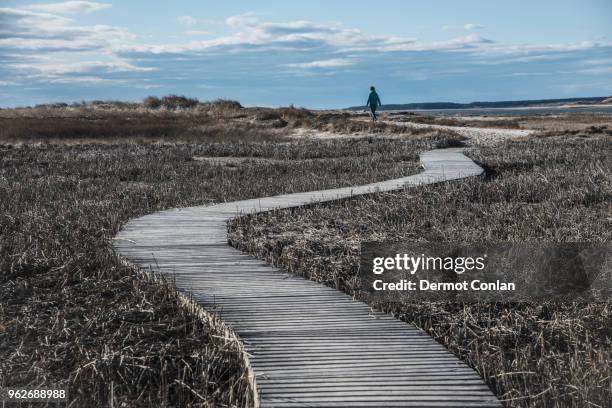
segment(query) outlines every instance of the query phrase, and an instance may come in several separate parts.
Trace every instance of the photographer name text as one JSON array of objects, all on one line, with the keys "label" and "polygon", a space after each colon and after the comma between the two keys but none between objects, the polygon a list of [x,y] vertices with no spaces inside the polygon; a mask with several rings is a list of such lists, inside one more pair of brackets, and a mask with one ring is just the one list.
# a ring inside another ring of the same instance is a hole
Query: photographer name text
[{"label": "photographer name text", "polygon": [[429,280],[421,279],[417,281],[403,279],[396,282],[385,282],[382,280],[375,280],[373,283],[374,290],[379,291],[466,291],[470,290],[477,291],[516,291],[516,284],[513,282],[502,282],[498,280],[494,282],[483,282],[479,280],[452,282],[430,282]]}]

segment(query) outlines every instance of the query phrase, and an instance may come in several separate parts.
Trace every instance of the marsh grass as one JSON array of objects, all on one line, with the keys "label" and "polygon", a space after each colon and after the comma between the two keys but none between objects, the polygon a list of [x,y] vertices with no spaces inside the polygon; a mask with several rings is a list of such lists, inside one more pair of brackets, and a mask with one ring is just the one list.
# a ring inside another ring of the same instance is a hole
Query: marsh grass
[{"label": "marsh grass", "polygon": [[[588,241],[609,243],[612,239],[612,140],[602,133],[588,137],[575,137],[565,133],[509,142],[496,146],[471,148],[467,153],[489,171],[487,177],[413,188],[400,192],[373,195],[297,209],[275,211],[236,219],[229,226],[231,244],[285,269],[347,292],[367,301],[366,295],[361,293],[358,275],[360,242],[365,241],[401,240],[454,241],[546,241],[557,242]],[[506,406],[553,407],[606,407],[612,399],[611,361],[612,357],[612,311],[607,303],[579,304],[428,303],[406,302],[376,306],[420,327],[477,370]]]},{"label": "marsh grass", "polygon": [[[0,385],[69,387],[75,406],[192,406],[249,406],[250,390],[239,344],[219,321],[206,320],[167,284],[154,281],[122,263],[111,250],[111,239],[128,219],[163,209],[356,184],[403,176],[418,171],[415,161],[420,150],[461,144],[463,139],[452,132],[425,130],[368,121],[366,116],[336,112],[313,112],[298,108],[245,108],[233,101],[200,102],[186,107],[161,106],[111,101],[51,105],[20,109],[0,109],[0,372]],[[507,175],[530,181],[533,169],[554,181],[541,194],[577,187],[569,202],[592,203],[609,193],[593,191],[591,182],[584,188],[551,176],[555,171],[566,171],[569,151],[582,158],[583,141],[579,138],[561,154],[547,144],[496,151],[473,150],[474,157],[489,168],[488,186],[497,185],[498,203],[488,195],[478,202],[484,184],[451,184],[419,191],[365,198],[339,204],[343,210],[327,213],[335,206],[322,207],[302,221],[303,231],[281,231],[272,239],[254,239],[263,245],[256,250],[292,270],[349,291],[355,284],[351,268],[360,236],[384,239],[389,236],[388,226],[400,226],[404,232],[396,236],[435,239],[462,235],[467,230],[455,222],[453,229],[439,229],[448,221],[486,208],[491,217],[475,216],[471,219],[486,230],[468,229],[476,236],[509,234],[523,240],[527,226],[548,225],[569,214],[568,224],[541,229],[547,234],[567,228],[569,237],[601,238],[607,224],[593,215],[592,205],[569,213],[563,197],[550,208],[546,201],[539,207],[498,197],[501,192],[519,185]],[[513,308],[472,309],[448,305],[408,305],[395,312],[423,327],[478,368],[500,394],[518,404],[529,401],[528,392],[543,393],[532,400],[540,401],[561,389],[560,401],[597,401],[593,392],[609,385],[609,379],[593,377],[596,363],[604,373],[610,360],[597,335],[609,326],[609,310],[596,305],[565,311],[549,308],[520,311]],[[302,128],[348,134],[376,134],[358,139],[319,141],[291,141],[287,133]],[[506,195],[529,198],[541,184],[535,183]],[[538,356],[548,374],[522,360]],[[515,371],[524,366],[537,372],[535,380]],[[610,147],[606,144],[587,150],[597,158]],[[609,180],[590,167],[583,177]],[[508,353],[499,344],[533,348]],[[576,353],[574,360],[556,357],[555,353]],[[553,388],[546,390],[540,383],[553,378]],[[526,341],[541,332],[545,342]],[[415,215],[415,224],[402,224],[409,214]],[[515,364],[491,375],[494,367]],[[573,378],[572,370],[582,376],[584,385]],[[510,227],[515,220],[527,220],[516,228]],[[430,220],[420,215],[423,209],[429,210]],[[494,184],[506,179],[510,186]],[[225,162],[205,159],[225,157]],[[522,160],[526,149],[532,156]]]},{"label": "marsh grass", "polygon": [[[111,240],[128,219],[159,210],[376,181],[417,172],[417,152],[445,142],[444,136],[397,139],[372,138],[284,143],[204,143],[118,144],[106,143],[84,144],[77,138],[73,144],[0,144],[0,385],[68,387],[73,406],[117,406],[143,407],[178,406],[249,406],[249,384],[239,345],[219,322],[201,320],[168,285],[144,279],[140,273],[123,264],[112,251]],[[203,157],[261,158],[225,165],[196,159]]]},{"label": "marsh grass", "polygon": [[273,133],[265,126],[260,126],[242,121],[224,121],[207,114],[194,114],[170,112],[133,112],[127,113],[86,108],[73,111],[60,111],[53,115],[46,112],[27,112],[18,116],[0,116],[0,142],[9,143],[40,142],[76,142],[80,143],[95,142],[110,143],[151,142],[159,141],[168,142],[199,142],[203,143],[220,141],[227,142],[249,142],[280,141],[284,139],[283,135]]},{"label": "marsh grass", "polygon": [[416,129],[385,122],[372,122],[359,115],[336,111],[313,112],[302,108],[289,107],[273,108],[244,108],[238,102],[222,100],[207,102],[196,102],[187,98],[171,95],[161,98],[149,97],[141,104],[106,101],[97,101],[73,105],[62,104],[42,105],[34,108],[0,109],[0,143],[147,143],[151,142],[190,143],[233,142],[253,143],[286,141],[296,129],[303,129],[340,134],[384,135],[395,135],[415,137],[425,137],[433,135],[442,138],[457,134],[448,130],[441,132],[426,128]]},{"label": "marsh grass", "polygon": [[430,125],[437,125],[461,127],[471,127],[505,129],[526,129],[547,132],[553,135],[564,134],[582,135],[587,134],[612,134],[612,116],[606,113],[586,112],[572,112],[553,114],[537,114],[511,117],[507,116],[500,117],[490,116],[455,116],[435,114],[436,115],[411,112],[392,112],[390,113],[383,113],[384,117],[393,122],[407,122]]},{"label": "marsh grass", "polygon": [[450,116],[438,116],[423,114],[418,114],[406,115],[404,112],[399,114],[389,114],[390,119],[402,122],[406,122],[433,125],[454,126],[463,127],[468,126],[490,128],[521,129],[521,118],[503,118],[495,119],[489,118],[485,120],[449,117]]}]

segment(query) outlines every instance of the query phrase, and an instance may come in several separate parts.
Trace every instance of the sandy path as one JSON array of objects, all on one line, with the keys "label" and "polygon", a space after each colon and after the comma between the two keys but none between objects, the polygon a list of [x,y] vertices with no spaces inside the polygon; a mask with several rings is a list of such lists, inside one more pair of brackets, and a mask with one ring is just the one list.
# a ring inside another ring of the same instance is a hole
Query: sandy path
[{"label": "sandy path", "polygon": [[499,142],[499,141],[517,137],[525,137],[534,133],[534,130],[514,129],[490,128],[453,126],[443,125],[435,125],[406,122],[394,122],[390,121],[389,123],[414,128],[426,128],[444,130],[450,130],[468,138],[475,144],[485,144]]}]

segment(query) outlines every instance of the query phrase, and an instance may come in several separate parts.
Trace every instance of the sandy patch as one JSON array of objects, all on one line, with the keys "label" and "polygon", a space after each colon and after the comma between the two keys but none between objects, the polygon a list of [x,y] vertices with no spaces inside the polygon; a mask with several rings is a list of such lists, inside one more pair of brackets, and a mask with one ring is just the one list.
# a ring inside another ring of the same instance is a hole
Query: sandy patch
[{"label": "sandy patch", "polygon": [[469,139],[474,144],[485,144],[496,143],[503,140],[520,137],[526,137],[536,132],[532,130],[516,129],[506,129],[490,128],[472,127],[422,124],[407,122],[391,122],[401,126],[405,126],[415,128],[430,128],[442,130],[451,130]]},{"label": "sandy patch", "polygon": [[[300,128],[295,128],[288,138],[297,139],[318,139],[322,140],[339,139],[353,139],[369,137],[376,136],[380,136],[380,134],[374,134],[365,132],[361,132],[350,134],[329,132],[310,129]],[[383,135],[386,137],[398,137],[402,135]]]},{"label": "sandy patch", "polygon": [[[446,130],[453,131],[462,136],[468,138],[470,143],[475,144],[489,144],[512,138],[525,137],[537,132],[533,130],[515,129],[489,128],[427,124],[423,124],[408,122],[387,121],[390,123],[417,129]],[[288,136],[293,139],[318,139],[322,140],[337,139],[363,138],[368,137],[403,138],[408,135],[402,134],[375,134],[364,132],[349,134],[336,133],[320,131],[309,129],[297,128]]]},{"label": "sandy patch", "polygon": [[194,156],[193,160],[213,165],[219,165],[229,167],[237,167],[246,163],[261,164],[269,164],[282,163],[286,161],[276,159],[257,157],[247,156],[243,157],[229,156]]}]

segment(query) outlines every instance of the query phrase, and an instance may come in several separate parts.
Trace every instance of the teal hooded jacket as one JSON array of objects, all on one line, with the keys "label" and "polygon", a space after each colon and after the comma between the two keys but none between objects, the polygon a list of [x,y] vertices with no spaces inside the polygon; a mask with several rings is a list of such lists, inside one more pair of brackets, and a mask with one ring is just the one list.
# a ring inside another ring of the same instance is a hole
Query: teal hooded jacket
[{"label": "teal hooded jacket", "polygon": [[369,95],[368,100],[366,104],[366,106],[370,106],[371,108],[375,109],[382,104],[378,95],[375,91],[371,91]]}]

